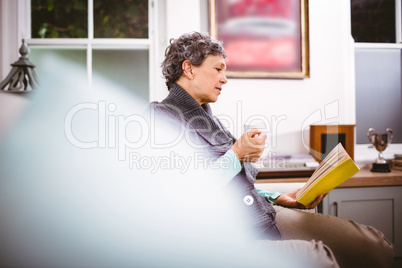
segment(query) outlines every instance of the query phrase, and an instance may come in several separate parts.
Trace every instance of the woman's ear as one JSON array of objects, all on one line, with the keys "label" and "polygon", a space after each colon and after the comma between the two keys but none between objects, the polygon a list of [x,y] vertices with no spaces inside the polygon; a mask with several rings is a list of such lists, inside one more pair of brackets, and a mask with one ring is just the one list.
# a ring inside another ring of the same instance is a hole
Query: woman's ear
[{"label": "woman's ear", "polygon": [[190,79],[193,79],[194,75],[191,62],[189,60],[185,60],[184,62],[183,60],[182,67],[183,71],[183,75]]}]

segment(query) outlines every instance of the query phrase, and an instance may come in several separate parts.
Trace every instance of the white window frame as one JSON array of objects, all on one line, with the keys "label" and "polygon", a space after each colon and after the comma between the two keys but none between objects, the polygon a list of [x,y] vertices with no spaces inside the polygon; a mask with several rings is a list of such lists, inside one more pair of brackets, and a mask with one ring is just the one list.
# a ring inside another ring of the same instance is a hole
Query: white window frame
[{"label": "white window frame", "polygon": [[88,38],[73,38],[69,39],[63,38],[31,38],[31,23],[30,0],[18,0],[18,42],[20,45],[23,38],[28,47],[60,49],[86,49],[86,60],[88,83],[89,88],[92,89],[92,51],[98,49],[123,50],[147,50],[149,53],[149,98],[152,100],[156,91],[155,86],[157,65],[156,52],[158,41],[158,37],[156,29],[158,25],[158,0],[148,0],[148,38],[98,38],[94,38],[93,23],[93,0],[88,0]]},{"label": "white window frame", "polygon": [[[395,0],[395,17],[396,43],[376,43],[358,42],[354,42],[354,50],[365,49],[402,49],[402,24],[401,26],[402,18],[402,3],[401,5],[402,0]],[[363,160],[370,159],[371,162],[374,157],[370,156],[377,153],[369,149],[372,145],[368,144],[355,144],[355,151],[356,151],[355,155],[364,156],[369,156],[369,158]],[[393,143],[388,146],[386,153],[389,154],[399,153],[402,149],[402,144],[397,144]],[[354,65],[354,59],[353,61],[353,67]]]}]

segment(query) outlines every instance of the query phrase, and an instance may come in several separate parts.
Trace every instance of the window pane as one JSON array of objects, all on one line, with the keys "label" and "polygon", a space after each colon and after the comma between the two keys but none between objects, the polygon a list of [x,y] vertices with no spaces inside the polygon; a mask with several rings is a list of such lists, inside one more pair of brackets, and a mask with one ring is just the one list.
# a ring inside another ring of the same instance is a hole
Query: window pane
[{"label": "window pane", "polygon": [[31,34],[33,38],[87,38],[88,35],[87,24],[88,19],[87,0],[31,0]]},{"label": "window pane", "polygon": [[67,77],[77,83],[82,83],[84,86],[88,84],[88,80],[82,81],[82,77],[86,77],[86,50],[70,49],[64,49],[38,48],[30,47],[29,60],[36,66],[35,68],[40,84],[46,84],[50,82],[54,82],[56,91],[58,87],[57,84],[61,81],[52,81],[55,77],[54,73],[58,73],[61,76]]},{"label": "window pane", "polygon": [[94,0],[94,38],[148,38],[148,0],[127,0],[123,1],[119,0]]},{"label": "window pane", "polygon": [[384,0],[380,1],[376,0],[351,0],[351,12],[352,34],[356,42],[388,43],[396,43],[395,26],[395,0]]},{"label": "window pane", "polygon": [[101,87],[105,85],[104,80],[107,80],[107,84],[113,84],[113,88],[119,88],[133,94],[137,98],[142,100],[147,103],[149,102],[149,69],[148,50],[123,50],[119,51],[113,50],[93,50],[93,86],[95,91],[97,87]]},{"label": "window pane", "polygon": [[402,79],[401,74],[402,70],[401,61],[402,54],[400,49],[386,49],[364,50],[355,50],[356,90],[356,135],[357,144],[365,144],[369,143],[367,136],[368,129],[373,128],[379,133],[385,133],[387,128],[392,128],[394,135],[391,143],[402,143],[402,126],[401,122],[402,114]]}]

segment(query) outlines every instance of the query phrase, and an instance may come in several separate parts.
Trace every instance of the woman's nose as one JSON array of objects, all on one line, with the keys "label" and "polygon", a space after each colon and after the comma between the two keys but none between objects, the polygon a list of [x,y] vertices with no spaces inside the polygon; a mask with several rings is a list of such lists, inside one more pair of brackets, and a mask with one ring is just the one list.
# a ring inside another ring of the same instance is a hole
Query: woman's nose
[{"label": "woman's nose", "polygon": [[227,82],[227,78],[224,72],[221,78],[221,82],[222,84],[226,84]]}]

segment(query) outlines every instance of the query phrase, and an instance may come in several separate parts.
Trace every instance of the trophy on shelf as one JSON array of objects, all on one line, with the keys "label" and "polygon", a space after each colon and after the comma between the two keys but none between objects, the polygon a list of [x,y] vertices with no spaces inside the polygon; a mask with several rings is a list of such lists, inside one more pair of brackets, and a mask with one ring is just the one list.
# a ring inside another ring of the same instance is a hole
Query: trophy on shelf
[{"label": "trophy on shelf", "polygon": [[375,133],[375,129],[371,127],[368,131],[367,135],[370,142],[376,149],[379,153],[378,157],[374,163],[373,162],[371,171],[374,172],[389,172],[391,171],[389,165],[385,159],[384,158],[382,152],[386,149],[387,145],[391,142],[393,135],[392,129],[388,128],[386,129],[387,133],[383,133],[379,134]]}]

